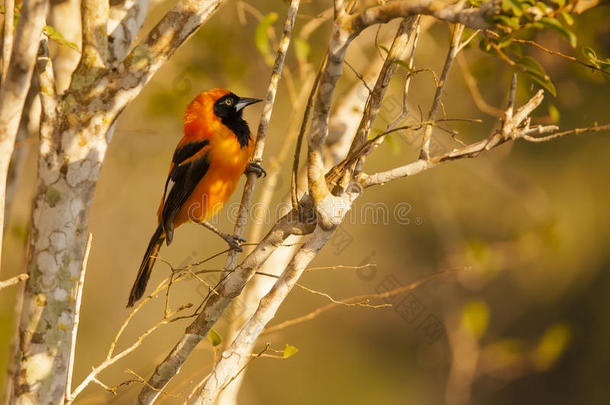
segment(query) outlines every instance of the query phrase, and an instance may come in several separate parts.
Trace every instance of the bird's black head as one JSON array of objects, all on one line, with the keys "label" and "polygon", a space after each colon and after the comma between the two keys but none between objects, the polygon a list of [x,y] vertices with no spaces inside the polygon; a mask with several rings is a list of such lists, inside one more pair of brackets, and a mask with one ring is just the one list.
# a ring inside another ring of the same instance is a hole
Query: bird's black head
[{"label": "bird's black head", "polygon": [[236,136],[242,148],[248,145],[250,141],[250,131],[246,122],[243,120],[242,115],[243,109],[247,106],[262,101],[261,99],[239,97],[233,93],[229,93],[218,99],[214,104],[214,114],[219,117],[224,125],[226,125]]},{"label": "bird's black head", "polygon": [[220,119],[226,119],[241,118],[242,113],[244,108],[249,105],[262,101],[263,100],[252,98],[241,98],[233,93],[229,93],[218,99],[214,104],[214,112]]}]

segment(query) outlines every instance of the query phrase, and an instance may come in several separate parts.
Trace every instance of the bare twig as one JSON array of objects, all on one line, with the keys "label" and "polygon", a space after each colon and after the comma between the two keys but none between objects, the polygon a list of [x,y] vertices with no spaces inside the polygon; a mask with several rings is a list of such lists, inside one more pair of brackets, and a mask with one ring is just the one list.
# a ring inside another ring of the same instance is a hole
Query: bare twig
[{"label": "bare twig", "polygon": [[76,342],[78,331],[80,316],[80,310],[82,299],[82,295],[88,260],[92,242],[92,234],[89,233],[83,257],[82,267],[79,278],[75,295],[75,307],[71,335],[71,341],[68,365],[66,382],[65,397],[65,401],[69,403],[72,401],[72,387],[71,389],[74,366]]},{"label": "bare twig", "polygon": [[2,64],[0,73],[1,83],[4,84],[10,63],[10,58],[13,45],[13,35],[14,13],[14,0],[4,0],[4,17],[2,51]]},{"label": "bare twig", "polygon": [[[292,0],[291,4],[288,10],[282,36],[276,57],[268,88],[264,106],[257,132],[254,153],[251,162],[261,164],[262,160],[268,126],[274,106],[277,89],[282,73],[286,54],[291,38],[293,25],[298,11],[299,4],[299,0]],[[242,198],[234,230],[234,235],[239,236],[243,235],[245,228],[248,211],[252,197],[257,177],[256,173],[249,173],[247,179]],[[232,250],[228,256],[226,264],[226,269],[232,269],[235,267],[238,251]]]},{"label": "bare twig", "polygon": [[334,234],[334,230],[325,231],[318,227],[305,243],[299,250],[271,290],[261,301],[258,308],[242,329],[229,348],[225,351],[216,365],[211,375],[201,389],[194,403],[198,405],[213,404],[216,398],[221,391],[243,367],[242,363],[250,358],[249,354],[256,340],[266,324],[272,319],[275,313],[309,263]]},{"label": "bare twig", "polygon": [[0,290],[18,284],[19,282],[27,280],[29,278],[29,274],[23,273],[3,281],[0,281]]},{"label": "bare twig", "polygon": [[[544,93],[541,89],[523,105],[513,113],[514,97],[516,86],[516,81],[512,80],[507,109],[503,114],[503,118],[501,128],[493,132],[488,138],[451,151],[441,155],[425,160],[421,159],[406,165],[371,175],[362,174],[359,179],[361,185],[366,188],[375,185],[383,184],[394,179],[413,175],[436,166],[442,162],[464,158],[477,157],[480,153],[494,148],[504,143],[515,139],[529,137],[536,134],[542,134],[557,131],[557,126],[538,126],[533,128],[529,127],[529,116],[542,102]],[[578,130],[567,131],[564,135],[578,132]],[[598,130],[606,129],[605,127]]]},{"label": "bare twig", "polygon": [[349,153],[351,153],[365,144],[375,119],[378,113],[392,77],[398,66],[396,62],[405,58],[408,50],[407,45],[416,21],[416,17],[410,17],[402,20],[385,61],[381,69],[373,90],[367,100],[359,127],[353,141]]},{"label": "bare twig", "polygon": [[325,67],[328,56],[325,55],[311,89],[303,115],[303,117],[297,138],[291,174],[291,201],[293,209],[298,212],[299,208],[298,203],[297,187],[298,179],[298,173],[302,142],[307,128],[307,124],[313,104],[313,100],[318,88],[322,71]]},{"label": "bare twig", "polygon": [[463,54],[458,54],[457,59],[458,65],[460,66],[464,80],[467,86],[472,97],[474,102],[478,109],[487,114],[496,117],[500,117],[503,111],[487,103],[483,98],[480,92],[475,79],[472,75],[468,67],[468,65]]},{"label": "bare twig", "polygon": [[270,327],[267,327],[262,334],[266,334],[273,333],[291,326],[293,326],[316,318],[323,313],[329,310],[342,305],[353,305],[360,302],[367,302],[371,300],[375,300],[386,299],[404,292],[412,290],[432,279],[445,274],[463,270],[464,269],[452,269],[437,272],[426,277],[404,286],[398,287],[392,290],[381,293],[369,294],[362,295],[343,299],[337,302],[332,302],[313,311],[305,315],[291,319]]},{"label": "bare twig", "polygon": [[[434,120],[436,117],[445,84],[454,59],[461,48],[460,47],[460,41],[465,26],[461,24],[456,24],[453,31],[449,51],[441,74],[439,83],[436,89],[432,105],[428,114],[428,120]],[[432,126],[428,125],[425,129],[420,150],[420,159],[428,160],[430,156],[430,145],[432,130]]]},{"label": "bare twig", "polygon": [[456,23],[460,23],[470,28],[477,29],[483,29],[488,27],[488,18],[499,10],[499,2],[495,1],[485,2],[480,8],[470,8],[463,2],[459,2],[451,5],[444,1],[440,0],[404,0],[388,2],[378,6],[366,8],[359,12],[351,15],[342,22],[343,28],[351,33],[356,34],[360,32],[367,27],[375,24],[384,23],[396,18],[420,14],[433,16],[437,19]]},{"label": "bare twig", "polygon": [[416,22],[415,31],[411,48],[411,52],[409,58],[408,65],[408,70],[406,74],[405,83],[403,89],[403,94],[402,109],[400,114],[387,126],[386,131],[395,128],[397,124],[408,116],[408,95],[410,87],[411,80],[414,74],[413,70],[415,54],[417,47],[421,30],[421,16],[418,16]]},{"label": "bare twig", "polygon": [[543,137],[533,137],[529,135],[523,135],[522,138],[527,141],[536,143],[545,142],[559,138],[568,135],[577,135],[585,133],[594,132],[605,131],[610,130],[610,124],[600,125],[595,124],[593,126],[585,128],[577,128],[556,133]]},{"label": "bare twig", "polygon": [[561,53],[561,52],[549,49],[538,43],[530,40],[516,39],[511,40],[514,42],[530,45],[535,47],[551,55],[560,57],[570,61],[574,62],[591,69],[599,71],[605,71],[599,67],[583,61],[572,56]]}]

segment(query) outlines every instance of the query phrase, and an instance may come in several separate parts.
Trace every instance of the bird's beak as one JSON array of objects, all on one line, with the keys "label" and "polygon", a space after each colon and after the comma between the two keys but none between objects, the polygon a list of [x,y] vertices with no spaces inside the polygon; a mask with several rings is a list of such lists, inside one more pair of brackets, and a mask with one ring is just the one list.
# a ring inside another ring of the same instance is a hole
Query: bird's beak
[{"label": "bird's beak", "polygon": [[240,111],[247,106],[262,101],[262,100],[254,98],[239,98],[239,102],[235,105],[235,109],[238,113]]}]

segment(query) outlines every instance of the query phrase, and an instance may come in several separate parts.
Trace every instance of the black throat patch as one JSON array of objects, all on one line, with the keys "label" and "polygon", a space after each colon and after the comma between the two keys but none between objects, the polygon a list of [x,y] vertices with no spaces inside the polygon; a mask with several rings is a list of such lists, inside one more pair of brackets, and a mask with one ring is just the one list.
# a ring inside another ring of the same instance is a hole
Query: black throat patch
[{"label": "black throat patch", "polygon": [[216,101],[214,105],[214,113],[220,118],[222,123],[230,129],[235,135],[242,149],[248,145],[251,139],[250,136],[250,131],[247,122],[242,117],[242,111],[236,111],[235,106],[239,101],[239,97],[232,93],[229,93]]},{"label": "black throat patch", "polygon": [[242,149],[248,145],[250,141],[250,131],[247,122],[241,117],[240,113],[239,116],[227,117],[222,117],[221,119],[222,123],[228,127],[236,136],[239,143]]}]

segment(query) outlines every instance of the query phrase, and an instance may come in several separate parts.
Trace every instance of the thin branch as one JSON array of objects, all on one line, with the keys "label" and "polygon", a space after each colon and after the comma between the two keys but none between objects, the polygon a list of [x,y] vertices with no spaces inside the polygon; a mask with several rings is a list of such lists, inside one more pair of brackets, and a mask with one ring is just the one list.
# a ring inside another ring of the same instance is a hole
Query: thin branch
[{"label": "thin branch", "polygon": [[351,146],[350,153],[365,144],[375,119],[378,113],[392,77],[398,66],[396,62],[405,58],[408,50],[407,45],[412,31],[415,25],[416,17],[410,17],[402,20],[384,63],[380,71],[373,90],[369,96],[366,103],[360,124]]},{"label": "thin branch", "polygon": [[368,90],[369,94],[373,92],[373,91],[368,84],[364,78],[362,74],[360,74],[346,59],[344,62],[349,69],[353,72],[357,79],[361,81],[367,90]]},{"label": "thin branch", "polygon": [[[492,149],[506,142],[535,134],[549,133],[557,130],[557,126],[538,126],[533,128],[529,128],[529,115],[539,106],[543,99],[544,93],[541,89],[513,114],[514,92],[517,83],[513,79],[510,90],[508,106],[505,112],[501,127],[485,139],[426,160],[421,159],[406,165],[371,175],[362,174],[358,180],[364,188],[385,183],[395,179],[413,175],[436,166],[442,162],[478,156],[482,152]],[[577,133],[574,131],[568,133]]]},{"label": "thin branch", "polygon": [[239,371],[243,368],[242,364],[250,358],[249,354],[256,340],[267,323],[272,319],[280,305],[294,286],[306,267],[333,235],[335,230],[324,231],[321,227],[317,227],[315,231],[298,251],[267,295],[261,300],[258,308],[242,329],[215,366],[210,376],[198,394],[194,404],[199,405],[208,405],[213,404],[219,394]]},{"label": "thin branch", "polygon": [[80,310],[85,277],[92,241],[92,234],[89,233],[87,240],[83,257],[81,269],[75,295],[75,304],[71,334],[70,347],[70,351],[68,359],[68,363],[65,393],[65,401],[69,403],[72,401],[72,380],[74,367],[76,343],[80,317]]},{"label": "thin branch", "polygon": [[594,124],[593,126],[586,128],[577,128],[560,132],[543,137],[533,137],[529,135],[523,135],[522,138],[527,141],[536,143],[545,142],[559,138],[568,135],[577,135],[585,133],[604,131],[610,130],[610,124],[600,125]]},{"label": "thin branch", "polygon": [[378,6],[367,8],[346,18],[342,22],[342,27],[349,32],[356,35],[366,28],[374,24],[385,23],[395,18],[404,17],[420,14],[433,16],[437,19],[455,23],[460,23],[470,28],[477,29],[483,29],[489,26],[489,18],[499,11],[499,1],[494,1],[484,2],[480,8],[469,8],[466,2],[459,2],[452,5],[442,0],[405,0],[388,2]]},{"label": "thin branch", "polygon": [[3,281],[0,281],[0,290],[18,284],[19,282],[27,280],[29,278],[29,274],[23,273]]},{"label": "thin branch", "polygon": [[[194,322],[187,328],[185,333],[164,360],[156,367],[155,371],[148,381],[150,385],[158,389],[163,389],[170,379],[179,372],[182,365],[198,344],[206,335],[232,301],[234,297],[238,296],[248,281],[277,247],[281,245],[288,236],[294,234],[306,234],[312,232],[314,224],[299,223],[299,216],[293,211],[277,222],[265,237],[234,271],[229,271],[216,288],[218,295],[209,296]],[[138,399],[139,404],[152,403],[159,394],[145,386]]]},{"label": "thin branch", "polygon": [[327,62],[328,54],[326,54],[321,64],[311,89],[303,115],[299,132],[296,143],[291,174],[291,202],[293,208],[297,213],[299,209],[298,202],[297,188],[298,178],[298,173],[299,163],[303,139],[307,128],[307,123],[309,119],[314,98],[320,81],[322,70],[324,69]]},{"label": "thin branch", "polygon": [[[436,89],[432,105],[428,114],[428,120],[434,120],[437,114],[445,84],[446,84],[449,72],[456,56],[460,49],[460,42],[464,28],[464,25],[460,24],[456,24],[453,31],[449,51],[445,61],[439,83]],[[428,160],[430,156],[430,145],[432,130],[432,126],[428,125],[425,129],[420,150],[420,159]]]},{"label": "thin branch", "polygon": [[[269,123],[275,102],[278,84],[281,77],[286,55],[291,39],[292,31],[300,3],[300,0],[292,0],[288,10],[281,38],[269,84],[263,110],[257,132],[254,152],[251,162],[259,164],[262,163],[266,137]],[[257,178],[256,173],[249,173],[246,181],[234,230],[234,235],[238,236],[242,236],[244,232],[249,208]],[[226,268],[232,270],[235,266],[238,252],[236,250],[232,250],[227,257]]]},{"label": "thin branch", "polygon": [[0,82],[4,84],[10,64],[11,53],[13,46],[14,13],[14,0],[4,0],[4,17],[2,49],[2,64],[0,74]]},{"label": "thin branch", "polygon": [[[411,80],[415,73],[413,72],[414,62],[415,55],[421,31],[421,16],[418,16],[416,22],[415,31],[411,48],[411,52],[409,58],[408,64],[408,68],[403,89],[402,111],[396,118],[396,119],[387,126],[386,131],[394,128],[397,124],[408,116],[408,95],[410,87]],[[436,81],[436,75],[435,78]]]},{"label": "thin branch", "polygon": [[514,42],[530,45],[535,47],[551,55],[560,57],[579,64],[588,68],[599,71],[606,72],[597,66],[591,64],[578,59],[572,56],[567,55],[560,52],[549,49],[538,43],[530,40],[516,39],[511,40]]},{"label": "thin branch", "polygon": [[[147,337],[160,327],[172,321],[166,317],[163,318],[139,336],[134,343],[125,349],[111,357],[107,358],[97,366],[92,368],[92,370],[70,395],[70,400],[66,400],[66,404],[70,404],[90,383],[95,381],[100,373],[107,368],[137,349]],[[169,314],[172,316],[187,307],[183,307]]]},{"label": "thin branch", "polygon": [[311,312],[305,315],[284,321],[276,325],[265,328],[262,334],[266,334],[273,333],[278,331],[316,318],[323,313],[336,307],[347,304],[352,305],[359,302],[366,302],[372,300],[386,299],[414,289],[428,281],[445,274],[463,270],[465,269],[452,269],[450,270],[445,270],[434,273],[426,277],[404,286],[398,287],[392,290],[381,293],[369,294],[362,295],[343,299],[338,302],[334,302],[318,308]]},{"label": "thin branch", "polygon": [[477,85],[476,80],[469,70],[468,65],[463,54],[458,54],[457,59],[458,64],[460,67],[464,81],[468,88],[474,102],[478,109],[487,114],[496,117],[500,117],[503,111],[502,110],[487,103],[483,98],[481,94]]}]

